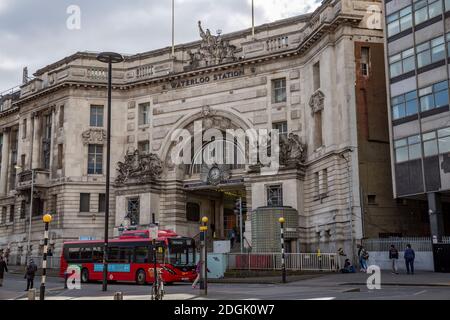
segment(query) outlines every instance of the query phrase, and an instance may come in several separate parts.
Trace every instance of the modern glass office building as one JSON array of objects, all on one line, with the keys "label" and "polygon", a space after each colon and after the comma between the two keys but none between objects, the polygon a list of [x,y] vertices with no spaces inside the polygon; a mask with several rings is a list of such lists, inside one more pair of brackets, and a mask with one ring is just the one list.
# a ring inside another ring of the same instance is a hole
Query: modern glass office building
[{"label": "modern glass office building", "polygon": [[420,199],[427,202],[431,232],[434,242],[440,242],[443,235],[450,233],[450,116],[449,105],[450,19],[450,0],[385,0],[385,29],[389,115],[394,193],[395,197]]}]

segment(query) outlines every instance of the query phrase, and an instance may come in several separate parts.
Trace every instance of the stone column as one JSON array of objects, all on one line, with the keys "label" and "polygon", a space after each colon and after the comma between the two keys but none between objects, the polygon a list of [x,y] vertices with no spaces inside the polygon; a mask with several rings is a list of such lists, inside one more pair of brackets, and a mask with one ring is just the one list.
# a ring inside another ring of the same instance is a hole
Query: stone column
[{"label": "stone column", "polygon": [[0,196],[6,196],[7,194],[8,176],[8,172],[10,157],[10,128],[5,128],[3,131],[3,144],[1,152],[2,152],[2,159],[0,175]]},{"label": "stone column", "polygon": [[51,117],[52,115],[51,124],[50,153],[50,163],[49,161],[50,174],[49,178],[53,180],[53,176],[54,168],[56,172],[56,170],[53,166],[54,162],[54,144],[55,124],[55,119],[56,109],[57,108],[53,107],[52,108]]},{"label": "stone column", "polygon": [[428,202],[431,234],[432,239],[436,239],[440,243],[444,234],[444,222],[442,209],[441,196],[439,193],[427,193]]},{"label": "stone column", "polygon": [[32,164],[31,169],[36,169],[40,168],[41,162],[40,160],[41,158],[41,116],[35,113],[33,116],[33,126],[32,147]]}]

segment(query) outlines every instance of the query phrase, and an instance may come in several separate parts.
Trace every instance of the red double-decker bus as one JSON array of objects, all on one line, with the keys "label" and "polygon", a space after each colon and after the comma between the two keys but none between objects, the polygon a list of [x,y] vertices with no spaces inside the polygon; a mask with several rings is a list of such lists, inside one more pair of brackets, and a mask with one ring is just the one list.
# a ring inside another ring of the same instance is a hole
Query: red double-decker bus
[{"label": "red double-decker bus", "polygon": [[[154,272],[153,243],[148,230],[137,230],[135,231],[126,231],[117,239],[110,240],[108,246],[108,280],[120,282],[135,282],[141,285],[154,282]],[[177,282],[193,281],[197,275],[195,269],[196,264],[195,243],[194,239],[180,236],[171,231],[160,230],[156,241],[157,255],[156,263],[157,269],[161,271],[161,276],[165,284]],[[104,242],[94,240],[91,241],[64,242],[61,260],[60,276],[65,277],[68,266],[78,266],[81,271],[81,282],[100,281],[103,277],[103,254]]]}]

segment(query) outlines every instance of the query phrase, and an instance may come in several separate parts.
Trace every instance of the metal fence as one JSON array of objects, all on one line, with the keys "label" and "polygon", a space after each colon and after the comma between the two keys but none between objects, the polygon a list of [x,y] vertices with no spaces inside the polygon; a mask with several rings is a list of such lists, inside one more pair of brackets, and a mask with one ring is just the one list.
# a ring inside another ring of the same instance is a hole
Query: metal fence
[{"label": "metal fence", "polygon": [[[409,243],[415,251],[424,252],[430,252],[433,250],[433,246],[432,241],[430,237],[404,237],[400,238],[396,238],[374,239],[367,239],[363,240],[363,244],[367,251],[388,251],[391,245],[395,245],[396,248],[400,250],[404,250]],[[450,244],[450,237],[443,237],[442,242]]]},{"label": "metal fence", "polygon": [[[11,266],[25,266],[26,262],[27,259],[25,255],[10,255],[7,259],[8,265]],[[48,269],[52,269],[59,270],[60,268],[60,257],[50,256],[52,257],[47,257],[47,267]],[[42,267],[42,263],[43,257],[41,256],[34,256],[30,257],[32,258],[36,265],[40,268]]]},{"label": "metal fence", "polygon": [[[337,254],[332,254],[326,253],[318,255],[317,253],[290,253],[285,255],[286,270],[297,271],[337,271],[339,268],[338,263],[339,263]],[[281,261],[281,253],[249,253],[245,254],[229,253],[227,256],[229,270],[253,270],[268,271],[281,270],[282,266]]]}]

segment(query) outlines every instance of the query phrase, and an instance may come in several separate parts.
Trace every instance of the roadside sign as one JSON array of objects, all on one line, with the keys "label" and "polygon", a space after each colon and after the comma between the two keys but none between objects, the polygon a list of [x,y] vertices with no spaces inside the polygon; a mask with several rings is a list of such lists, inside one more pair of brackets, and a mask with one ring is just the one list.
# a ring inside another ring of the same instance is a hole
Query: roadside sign
[{"label": "roadside sign", "polygon": [[158,237],[159,227],[157,226],[150,226],[149,229],[149,237],[152,239],[157,239]]}]

